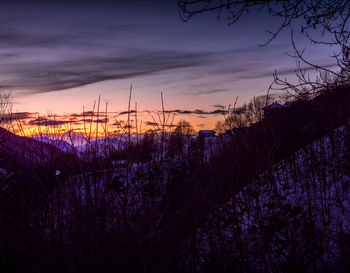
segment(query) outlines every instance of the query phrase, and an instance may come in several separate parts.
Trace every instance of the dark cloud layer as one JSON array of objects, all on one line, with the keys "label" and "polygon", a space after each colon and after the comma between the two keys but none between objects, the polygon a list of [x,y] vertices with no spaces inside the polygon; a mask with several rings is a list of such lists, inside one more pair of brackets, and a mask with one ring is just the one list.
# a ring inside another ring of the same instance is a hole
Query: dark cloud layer
[{"label": "dark cloud layer", "polygon": [[36,112],[15,112],[17,113],[6,114],[0,117],[1,122],[7,123],[14,122],[17,120],[23,121],[21,120],[27,120],[31,118],[33,118],[33,116],[39,114]]},{"label": "dark cloud layer", "polygon": [[41,126],[57,126],[70,123],[71,125],[72,121],[68,120],[62,120],[50,119],[39,117],[40,118],[33,119],[28,121],[27,123],[28,125]]},{"label": "dark cloud layer", "polygon": [[[71,34],[67,34],[59,35],[61,34],[51,35],[43,35],[32,33],[28,33],[9,28],[0,28],[0,48],[4,49],[7,48],[32,48],[30,47],[42,48],[47,47],[52,48],[61,45],[73,44],[75,40],[78,41],[77,36]],[[14,54],[8,54],[7,57],[12,57],[17,56]]]},{"label": "dark cloud layer", "polygon": [[184,110],[177,109],[173,110],[168,110],[164,111],[167,113],[178,114],[188,114],[205,115],[216,115],[225,114],[229,111],[225,110],[221,110],[219,109],[211,111],[206,111],[198,109],[194,110]]},{"label": "dark cloud layer", "polygon": [[[101,123],[105,123],[109,121],[109,120],[108,118],[104,118],[102,119],[92,119],[94,120],[89,119],[85,119],[85,122]],[[81,121],[83,121],[82,119]]]},{"label": "dark cloud layer", "polygon": [[209,63],[209,58],[213,53],[204,52],[198,53],[192,52],[160,51],[156,52],[144,51],[139,50],[129,56],[121,57],[116,57],[116,53],[99,57],[85,57],[81,58],[60,60],[55,62],[41,62],[15,63],[6,65],[6,73],[16,75],[15,80],[7,82],[7,87],[29,89],[33,93],[47,92],[67,89],[104,81],[108,80],[127,79],[133,78],[139,76],[145,76],[170,70],[201,66]]},{"label": "dark cloud layer", "polygon": [[[134,0],[127,4],[123,1],[99,1],[99,4],[87,1],[44,1],[46,5],[30,5],[28,1],[22,1],[28,3],[19,9],[14,4],[7,13],[2,12],[0,22],[4,22],[0,27],[0,54],[5,62],[0,69],[1,75],[9,77],[1,82],[10,89],[24,90],[25,94],[49,92],[69,89],[110,80],[122,80],[153,75],[159,73],[166,72],[183,71],[189,68],[193,68],[200,78],[209,78],[215,76],[249,75],[252,70],[257,70],[260,74],[266,73],[265,66],[260,63],[250,62],[260,50],[256,45],[227,47],[224,51],[218,44],[204,49],[198,45],[184,48],[180,44],[191,44],[196,38],[208,35],[215,36],[212,32],[198,36],[194,29],[182,37],[183,28],[180,18],[176,15],[171,20],[164,16],[169,10],[176,14],[176,1],[153,1],[147,2]],[[215,88],[197,89],[186,93],[190,95],[206,95],[231,91],[230,88],[220,86]],[[283,49],[286,44],[277,44],[263,49],[269,53]],[[71,8],[68,2],[84,3],[81,9]],[[164,30],[171,31],[174,35],[170,37],[164,34]],[[112,10],[118,12],[113,18],[109,18]],[[112,3],[113,8],[107,9],[106,2]],[[213,23],[203,21],[209,29]],[[159,28],[160,17],[165,28]],[[189,34],[194,34],[188,41],[184,40]],[[158,10],[165,5],[168,5],[165,11]],[[168,29],[170,21],[175,28]],[[210,68],[210,72],[203,70],[202,67]],[[28,12],[20,11],[28,6]],[[145,10],[152,11],[146,17]],[[131,8],[134,2],[136,9]],[[187,90],[191,90],[190,82]],[[56,4],[61,8],[55,9]],[[179,46],[173,44],[174,40]],[[171,80],[171,84],[177,81]],[[178,36],[176,40],[171,39]]]},{"label": "dark cloud layer", "polygon": [[[152,6],[159,8],[161,2],[163,6],[166,1],[151,2],[131,1],[127,4],[123,1],[99,1],[99,4],[81,0],[82,5],[80,9],[70,7],[67,3],[72,2],[79,3],[79,1],[51,1],[39,6],[28,4],[32,1],[24,1],[25,5],[19,8],[14,4],[4,5],[0,15],[0,56],[5,61],[0,69],[2,84],[10,89],[23,91],[27,94],[64,90],[110,80],[121,80],[188,68],[198,67],[213,63],[212,57],[217,54],[217,50],[178,49],[173,46],[168,46],[170,41],[164,40],[159,45],[148,40],[154,38],[154,24],[160,25],[151,16],[142,24],[142,18],[146,9],[151,9],[153,13],[157,13],[156,9],[152,10]],[[108,9],[107,2],[111,3],[114,8]],[[136,10],[131,8],[133,2],[136,6]],[[176,2],[173,7],[176,12]],[[111,19],[114,10],[116,13]],[[53,8],[59,4],[59,8]],[[129,19],[137,15],[137,18]]]},{"label": "dark cloud layer", "polygon": [[[173,95],[186,95],[188,100],[200,98],[204,103],[196,103],[193,108],[209,109],[210,105],[217,103],[223,104],[232,97],[245,93],[256,94],[265,92],[275,69],[282,74],[290,74],[294,72],[294,60],[286,62],[284,53],[290,42],[283,38],[265,47],[256,46],[261,40],[257,40],[256,18],[252,17],[243,24],[226,28],[209,16],[199,16],[184,25],[179,18],[176,0],[156,0],[152,1],[132,0],[128,1],[116,0],[87,1],[81,0],[25,1],[13,0],[2,5],[0,12],[0,57],[2,61],[0,68],[0,83],[21,99],[27,99],[26,95],[37,94],[71,89],[108,81],[112,82],[96,85],[98,92],[109,92],[113,89],[122,90],[130,83],[134,83],[141,97],[145,98],[152,88]],[[209,115],[226,114],[225,107],[219,106],[212,111],[206,110],[185,110],[177,109],[167,112],[181,115],[192,114],[205,118]],[[79,122],[84,117],[93,117],[92,112],[74,114],[69,117],[63,117],[63,121]],[[129,113],[125,111],[115,114],[121,116]],[[43,96],[43,98],[56,97],[52,94]],[[35,125],[43,122],[31,120]],[[210,95],[217,100],[209,101]],[[176,108],[187,107],[180,104]],[[265,23],[259,19],[259,25]],[[81,88],[79,92],[83,93],[85,89]],[[86,88],[90,93],[93,88]],[[112,97],[117,95],[109,93]]]},{"label": "dark cloud layer", "polygon": [[154,126],[155,127],[160,125],[156,122],[146,121],[145,124],[147,126]]},{"label": "dark cloud layer", "polygon": [[70,117],[75,118],[86,117],[93,116],[97,113],[95,113],[92,111],[87,111],[83,113],[73,113],[69,115]]},{"label": "dark cloud layer", "polygon": [[135,110],[131,110],[129,111],[125,111],[119,112],[117,116],[123,115],[136,113],[136,111]]},{"label": "dark cloud layer", "polygon": [[220,89],[215,89],[200,91],[192,93],[190,94],[195,96],[198,95],[205,95],[219,93],[223,92],[227,92],[232,91],[231,89],[227,88],[224,88]]},{"label": "dark cloud layer", "polygon": [[212,106],[215,108],[223,109],[227,108],[223,105],[219,104],[216,104]]}]

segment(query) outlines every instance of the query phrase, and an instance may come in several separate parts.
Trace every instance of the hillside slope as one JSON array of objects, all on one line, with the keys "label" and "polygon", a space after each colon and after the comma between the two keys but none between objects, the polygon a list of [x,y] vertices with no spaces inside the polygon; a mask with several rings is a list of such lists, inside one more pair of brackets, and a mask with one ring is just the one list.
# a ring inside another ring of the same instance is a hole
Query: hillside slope
[{"label": "hillside slope", "polygon": [[39,168],[43,168],[44,172],[54,174],[56,170],[62,170],[66,173],[73,172],[75,167],[79,166],[79,161],[76,155],[61,150],[53,145],[46,143],[27,137],[18,136],[0,127],[0,168],[7,169],[14,173],[34,173]]},{"label": "hillside slope", "polygon": [[263,271],[274,272],[346,272],[350,265],[348,259],[350,252],[350,125],[335,130],[331,137],[323,137],[275,164],[250,183],[238,194],[228,202],[212,211],[205,224],[196,232],[196,258],[199,272],[211,271],[215,268],[224,273],[230,269],[236,272],[259,272]]}]

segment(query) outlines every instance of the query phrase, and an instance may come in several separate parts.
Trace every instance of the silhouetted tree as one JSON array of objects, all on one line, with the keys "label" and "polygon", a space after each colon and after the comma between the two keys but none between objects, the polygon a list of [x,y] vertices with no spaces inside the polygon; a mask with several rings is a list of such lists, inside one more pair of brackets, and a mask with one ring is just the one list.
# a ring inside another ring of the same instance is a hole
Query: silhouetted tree
[{"label": "silhouetted tree", "polygon": [[9,114],[11,107],[10,92],[7,91],[0,87],[0,126],[1,126],[6,116]]},{"label": "silhouetted tree", "polygon": [[[219,19],[224,17],[228,24],[235,24],[239,19],[250,11],[254,10],[264,13],[268,16],[280,18],[281,20],[276,30],[269,32],[271,35],[269,39],[262,44],[265,45],[275,38],[284,29],[289,28],[291,32],[291,42],[295,51],[295,57],[297,61],[297,68],[298,84],[292,84],[274,74],[274,82],[280,89],[294,93],[301,94],[313,94],[317,93],[330,85],[349,85],[350,62],[349,58],[350,50],[350,43],[349,39],[350,35],[349,23],[350,13],[350,2],[343,0],[295,0],[289,1],[269,0],[178,0],[178,6],[180,11],[180,15],[183,21],[187,21],[195,15],[203,13],[216,12]],[[299,33],[309,39],[312,44],[319,44],[333,46],[332,49],[334,53],[333,57],[339,69],[335,70],[307,60],[304,55],[304,51],[297,48],[294,42],[295,33]],[[316,69],[321,72],[318,78],[312,81],[301,67],[299,63],[303,63]]]},{"label": "silhouetted tree", "polygon": [[253,124],[262,120],[264,111],[263,112],[263,108],[268,105],[275,100],[275,97],[271,95],[272,96],[261,96],[255,97],[248,102],[237,108],[235,106],[230,110],[230,106],[224,117],[224,121],[218,121],[215,126],[215,130],[219,132],[223,132],[227,130],[249,126]]},{"label": "silhouetted tree", "polygon": [[174,130],[174,132],[182,135],[189,135],[194,133],[195,131],[192,126],[191,123],[185,120],[180,120],[177,124]]},{"label": "silhouetted tree", "polygon": [[[267,11],[269,16],[278,17],[282,19],[280,24],[276,31],[271,32],[272,36],[269,41],[276,37],[281,31],[287,27],[292,27],[301,26],[300,30],[303,34],[308,35],[313,30],[320,28],[325,31],[338,35],[344,33],[348,33],[348,29],[349,11],[350,5],[349,1],[339,0],[294,0],[290,1],[270,0],[182,0],[178,0],[178,6],[180,10],[182,20],[187,21],[194,15],[212,11],[216,11],[219,18],[225,16],[229,24],[234,24],[246,13],[254,9],[262,12]],[[339,41],[334,41],[335,45]]]}]

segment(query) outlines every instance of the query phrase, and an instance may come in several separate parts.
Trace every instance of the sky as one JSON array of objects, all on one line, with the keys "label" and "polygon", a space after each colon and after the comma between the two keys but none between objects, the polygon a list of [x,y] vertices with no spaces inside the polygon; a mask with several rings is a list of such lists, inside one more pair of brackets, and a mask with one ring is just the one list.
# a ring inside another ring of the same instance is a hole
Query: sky
[{"label": "sky", "polygon": [[[104,112],[107,103],[108,118],[114,121],[125,118],[123,112],[127,111],[130,86],[132,85],[132,109],[137,104],[139,118],[146,124],[154,122],[153,118],[157,119],[156,112],[161,109],[161,92],[163,92],[165,110],[175,115],[175,122],[181,119],[189,120],[196,129],[213,129],[216,121],[224,119],[221,110],[234,102],[237,95],[239,104],[247,102],[254,96],[265,95],[273,79],[272,75],[275,70],[283,77],[294,79],[295,60],[287,55],[293,53],[289,32],[285,31],[265,47],[258,46],[270,38],[266,31],[276,29],[279,21],[262,13],[252,12],[246,15],[236,24],[228,26],[226,18],[218,20],[216,13],[201,14],[184,23],[180,18],[176,0],[150,1],[124,1],[14,1],[2,5],[0,12],[0,83],[3,88],[11,91],[14,103],[12,111],[23,120],[24,125],[32,126],[43,124],[40,120],[55,116],[55,124],[82,123],[78,118],[83,110],[90,111],[101,95],[101,107]],[[313,47],[307,51],[309,59],[330,66],[329,50]],[[302,39],[296,43],[302,48],[309,48],[308,44]]]}]

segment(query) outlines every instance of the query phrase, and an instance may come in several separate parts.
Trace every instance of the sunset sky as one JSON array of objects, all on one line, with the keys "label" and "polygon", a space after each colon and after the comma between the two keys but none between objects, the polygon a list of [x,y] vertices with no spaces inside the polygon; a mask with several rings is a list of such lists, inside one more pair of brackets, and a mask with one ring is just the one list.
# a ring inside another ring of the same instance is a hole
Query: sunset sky
[{"label": "sunset sky", "polygon": [[[132,107],[137,101],[140,117],[144,123],[151,122],[150,112],[161,109],[160,92],[163,92],[166,109],[177,114],[175,120],[184,119],[191,121],[196,129],[212,129],[218,119],[223,119],[217,110],[234,102],[235,97],[239,96],[238,104],[246,102],[254,96],[265,95],[272,80],[272,74],[276,69],[281,76],[292,79],[296,61],[285,53],[293,54],[288,30],[282,33],[266,47],[258,47],[271,36],[265,31],[275,29],[279,21],[260,13],[252,12],[242,18],[238,24],[227,26],[226,19],[216,20],[216,13],[201,14],[184,23],[180,19],[176,0],[142,1],[125,1],[12,1],[12,4],[2,4],[0,12],[0,55],[1,59],[0,74],[0,84],[12,93],[14,103],[13,112],[19,112],[24,124],[31,125],[37,124],[37,117],[55,114],[64,122],[77,117],[84,108],[91,111],[94,103],[101,94],[101,106],[104,111],[106,101],[111,116],[122,117],[119,113],[127,110],[129,87],[133,85]],[[317,47],[312,47],[301,38],[297,41],[299,48],[306,48],[306,53],[309,59],[328,66],[335,62],[329,56],[333,50]]]}]

